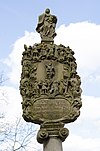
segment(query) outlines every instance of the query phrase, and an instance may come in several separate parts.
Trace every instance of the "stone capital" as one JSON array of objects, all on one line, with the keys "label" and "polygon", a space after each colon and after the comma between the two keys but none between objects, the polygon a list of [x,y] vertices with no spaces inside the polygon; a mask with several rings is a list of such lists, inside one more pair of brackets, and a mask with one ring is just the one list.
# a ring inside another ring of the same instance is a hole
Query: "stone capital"
[{"label": "stone capital", "polygon": [[64,124],[62,123],[58,123],[60,122],[56,123],[47,123],[43,124],[40,126],[40,130],[38,132],[37,137],[37,141],[42,144],[43,143],[51,138],[59,138],[62,142],[66,140],[65,139],[68,137],[69,133],[69,130],[66,128],[64,128]]}]

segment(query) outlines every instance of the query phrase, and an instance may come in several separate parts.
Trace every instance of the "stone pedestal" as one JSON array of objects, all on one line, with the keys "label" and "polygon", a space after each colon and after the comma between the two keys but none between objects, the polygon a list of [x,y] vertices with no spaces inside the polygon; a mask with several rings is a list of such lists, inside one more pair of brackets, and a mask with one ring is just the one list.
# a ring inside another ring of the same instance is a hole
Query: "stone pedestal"
[{"label": "stone pedestal", "polygon": [[62,146],[62,142],[60,138],[54,137],[49,138],[47,141],[44,142],[43,147],[43,151],[63,151]]}]

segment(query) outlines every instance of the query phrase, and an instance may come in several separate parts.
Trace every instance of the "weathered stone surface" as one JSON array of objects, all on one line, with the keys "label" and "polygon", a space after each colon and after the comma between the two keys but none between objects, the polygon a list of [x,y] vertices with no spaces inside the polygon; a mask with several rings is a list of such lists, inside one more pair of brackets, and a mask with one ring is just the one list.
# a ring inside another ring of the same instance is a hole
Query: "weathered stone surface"
[{"label": "weathered stone surface", "polygon": [[24,113],[23,111],[23,116],[26,121],[34,122],[37,123],[41,123],[45,121],[46,120],[56,120],[63,121],[66,123],[72,122],[77,119],[80,113],[79,108],[80,110],[81,104],[81,90],[80,86],[81,82],[80,78],[76,71],[77,67],[76,61],[74,57],[74,52],[68,47],[66,47],[62,45],[49,44],[39,43],[41,44],[36,44],[31,47],[27,48],[26,44],[25,47],[25,51],[23,52],[22,67],[22,72],[20,86],[20,91],[23,98],[22,106]]},{"label": "weathered stone surface", "polygon": [[43,151],[63,151],[62,147],[62,143],[60,139],[55,137],[51,137],[49,140],[44,143],[43,147]]},{"label": "weathered stone surface", "polygon": [[41,124],[40,129],[38,132],[37,136],[37,140],[39,143],[43,143],[51,137],[56,137],[60,139],[61,139],[62,142],[67,138],[69,134],[69,130],[66,128],[64,128],[64,123],[60,122],[53,122],[47,121],[49,122],[43,122],[45,123]]},{"label": "weathered stone surface", "polygon": [[[38,143],[44,143],[44,151],[48,150],[49,151],[50,147],[54,139],[54,147],[56,143],[59,147],[57,149],[50,149],[55,151],[61,151],[61,145],[58,141],[64,141],[67,136],[68,136],[69,132],[68,130],[64,128],[64,124],[68,123],[73,122],[77,119],[80,114],[80,109],[82,105],[81,99],[81,95],[82,91],[80,85],[81,87],[81,81],[80,77],[77,72],[77,65],[73,50],[69,46],[67,47],[61,44],[59,45],[54,44],[54,37],[56,36],[55,29],[57,21],[56,16],[50,14],[50,10],[46,9],[45,13],[39,16],[38,23],[36,29],[39,34],[40,32],[41,39],[41,43],[36,43],[32,46],[27,47],[27,45],[24,45],[24,49],[21,65],[22,63],[22,70],[20,84],[20,92],[22,96],[22,100],[23,118],[28,122],[32,122],[40,125],[40,129],[37,136]],[[48,147],[45,142],[45,141],[49,140]]]},{"label": "weathered stone surface", "polygon": [[53,121],[60,120],[58,121],[63,121],[63,120],[62,116],[63,117],[70,114],[70,104],[67,100],[59,98],[57,99],[47,99],[41,98],[43,99],[39,99],[35,101],[33,106],[31,107],[34,109],[31,109],[35,112],[32,113],[33,119],[37,119],[37,123],[39,120],[41,123],[49,120]]},{"label": "weathered stone surface", "polygon": [[47,8],[43,14],[39,16],[38,20],[38,24],[36,28],[36,32],[37,30],[38,34],[39,32],[42,39],[42,41],[47,42],[47,41],[52,42],[53,42],[53,38],[56,36],[55,29],[57,21],[57,17],[55,15],[51,15],[50,13],[50,9]]}]

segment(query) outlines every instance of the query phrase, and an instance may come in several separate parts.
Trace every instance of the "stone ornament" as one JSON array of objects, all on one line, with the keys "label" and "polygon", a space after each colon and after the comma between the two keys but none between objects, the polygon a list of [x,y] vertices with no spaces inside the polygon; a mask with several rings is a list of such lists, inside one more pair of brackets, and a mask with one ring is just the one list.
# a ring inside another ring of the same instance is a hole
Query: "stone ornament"
[{"label": "stone ornament", "polygon": [[[52,120],[63,121],[66,123],[72,122],[77,119],[78,115],[79,117],[80,112],[79,110],[82,104],[81,101],[81,93],[82,91],[80,87],[81,81],[79,76],[76,71],[77,67],[76,61],[74,57],[74,52],[68,47],[66,47],[62,45],[49,44],[45,44],[45,48],[42,42],[41,44],[36,44],[32,47],[26,48],[26,44],[24,47],[27,49],[23,52],[22,67],[22,72],[20,84],[20,91],[23,98],[22,107],[24,112],[23,116],[27,122],[28,121],[37,123],[41,123],[40,124],[45,121]],[[47,116],[50,115],[50,117]]]},{"label": "stone ornament", "polygon": [[[31,122],[42,125],[41,126],[37,139],[39,142],[43,142],[47,137],[51,136],[50,132],[54,133],[55,130],[56,136],[58,135],[63,141],[69,134],[68,130],[64,129],[64,124],[68,123],[73,122],[77,119],[80,114],[80,109],[82,105],[81,99],[81,95],[82,91],[80,87],[81,83],[81,79],[77,72],[77,65],[76,60],[74,56],[74,53],[70,47],[66,47],[62,44],[58,45],[54,44],[54,37],[56,36],[55,29],[57,21],[56,16],[50,14],[50,10],[46,9],[45,13],[39,16],[38,24],[36,30],[40,34],[41,38],[41,43],[36,43],[32,46],[27,47],[27,45],[24,45],[24,49],[21,65],[22,63],[22,70],[20,84],[20,93],[22,96],[22,101],[23,117],[27,122]],[[58,126],[57,133],[55,128],[53,128]]]},{"label": "stone ornament", "polygon": [[36,29],[37,32],[41,34],[40,35],[42,39],[42,41],[49,41],[50,42],[51,41],[52,42],[54,37],[56,36],[55,29],[57,21],[57,20],[56,16],[50,14],[50,9],[47,8],[43,14],[39,16],[38,23]]}]

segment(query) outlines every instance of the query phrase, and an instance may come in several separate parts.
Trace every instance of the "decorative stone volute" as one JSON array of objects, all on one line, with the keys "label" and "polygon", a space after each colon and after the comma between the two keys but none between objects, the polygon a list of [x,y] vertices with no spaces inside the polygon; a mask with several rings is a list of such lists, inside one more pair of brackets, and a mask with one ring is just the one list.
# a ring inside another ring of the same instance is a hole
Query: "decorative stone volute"
[{"label": "decorative stone volute", "polygon": [[38,142],[43,143],[47,139],[51,137],[55,137],[60,138],[63,142],[70,132],[63,126],[68,123],[73,122],[77,119],[80,114],[80,109],[82,105],[81,99],[81,95],[82,91],[80,87],[81,83],[80,77],[77,73],[77,65],[76,60],[74,56],[74,53],[70,47],[66,47],[62,44],[58,45],[54,44],[54,37],[56,36],[55,29],[57,21],[56,16],[50,14],[50,10],[46,9],[45,13],[39,16],[38,23],[36,30],[40,34],[41,38],[41,43],[36,43],[32,46],[27,47],[27,45],[24,45],[24,49],[21,65],[22,63],[22,70],[20,84],[20,92],[22,96],[22,100],[23,118],[26,120],[24,121],[40,124],[40,129],[38,133],[37,138]]},{"label": "decorative stone volute", "polygon": [[66,139],[69,134],[69,130],[66,128],[64,128],[64,123],[59,122],[55,123],[54,122],[52,123],[48,122],[48,123],[41,124],[40,130],[38,132],[37,136],[37,140],[39,143],[43,143],[51,137],[53,137],[61,139],[62,142]]}]

